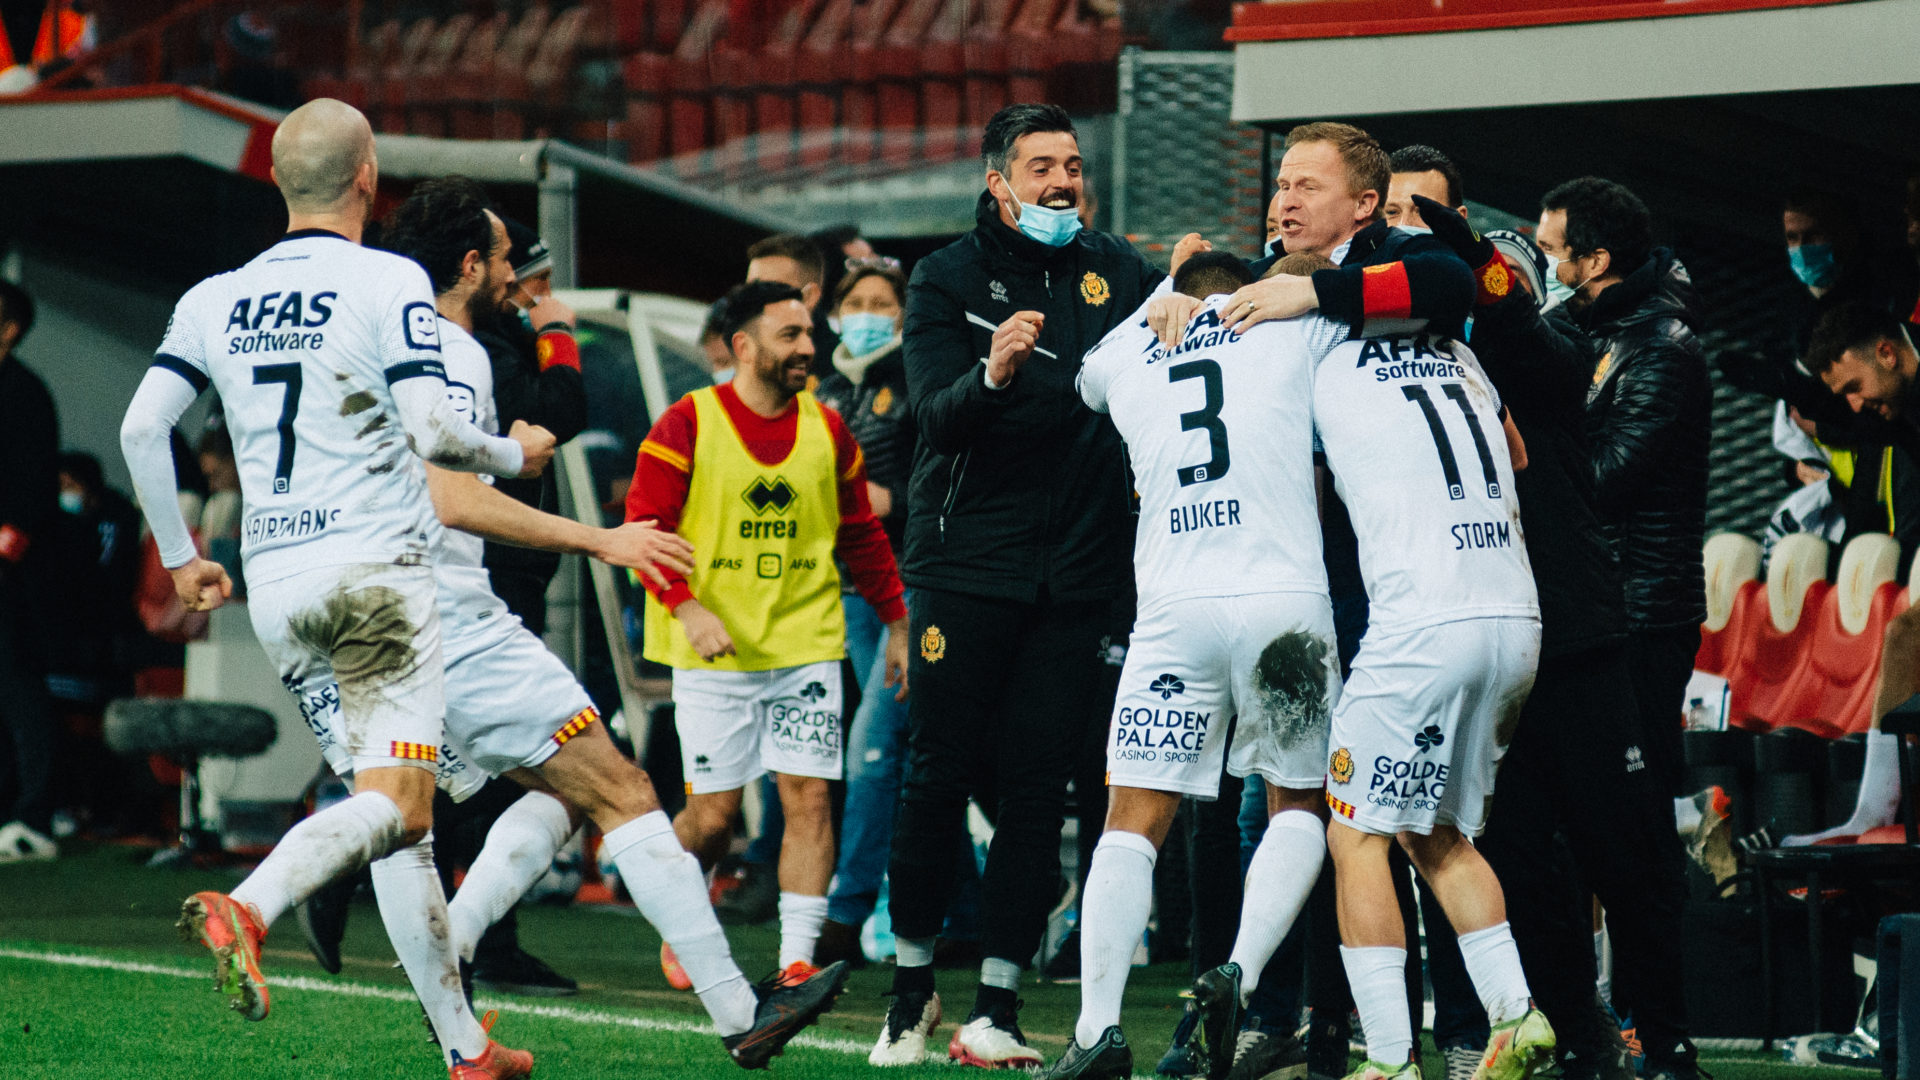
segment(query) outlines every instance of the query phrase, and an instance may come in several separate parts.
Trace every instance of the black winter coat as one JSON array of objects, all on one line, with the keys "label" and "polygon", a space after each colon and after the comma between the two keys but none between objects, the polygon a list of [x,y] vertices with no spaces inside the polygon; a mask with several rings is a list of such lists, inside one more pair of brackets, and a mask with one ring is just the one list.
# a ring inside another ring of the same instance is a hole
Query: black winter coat
[{"label": "black winter coat", "polygon": [[[904,329],[906,379],[920,439],[914,454],[903,576],[908,585],[1021,601],[1110,599],[1130,589],[1134,525],[1122,441],[1109,419],[1086,409],[1075,386],[1084,353],[1142,304],[1164,275],[1118,237],[1085,230],[1059,249],[1040,244],[1000,222],[996,200],[982,193],[974,231],[920,261],[909,284]],[[1045,314],[1038,348],[1004,390],[986,388],[982,361],[989,355],[994,328],[1022,309]]]},{"label": "black winter coat", "polygon": [[1712,400],[1707,363],[1693,328],[1699,323],[1698,302],[1689,275],[1669,249],[1655,249],[1648,262],[1608,289],[1573,318],[1593,339],[1596,362],[1587,396],[1587,431],[1592,450],[1595,505],[1623,573],[1628,622],[1636,630],[1698,624],[1705,616],[1703,548]]},{"label": "black winter coat", "polygon": [[908,490],[917,435],[909,407],[903,350],[897,342],[885,354],[870,363],[857,384],[835,368],[815,388],[816,398],[839,413],[860,449],[870,483],[889,490],[893,498],[890,515],[881,519],[898,559],[902,549],[908,513]]},{"label": "black winter coat", "polygon": [[[493,371],[495,409],[503,435],[517,419],[549,429],[559,445],[572,440],[587,424],[587,400],[581,372],[558,363],[542,371],[536,357],[536,336],[515,317],[502,315],[493,325],[476,328],[475,339],[487,350]],[[484,564],[493,573],[519,573],[550,581],[560,562],[559,554],[489,541],[485,546]],[[551,467],[534,479],[498,478],[495,487],[527,505],[552,513],[559,514],[557,469]]]}]

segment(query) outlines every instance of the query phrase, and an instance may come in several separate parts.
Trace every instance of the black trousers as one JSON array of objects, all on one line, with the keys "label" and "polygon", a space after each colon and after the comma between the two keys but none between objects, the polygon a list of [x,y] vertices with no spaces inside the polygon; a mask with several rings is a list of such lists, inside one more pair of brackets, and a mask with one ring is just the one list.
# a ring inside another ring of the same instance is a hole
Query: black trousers
[{"label": "black trousers", "polygon": [[51,777],[54,763],[54,722],[46,684],[43,652],[31,628],[29,603],[21,583],[0,581],[0,823],[18,820],[43,834],[50,833],[52,813]]},{"label": "black trousers", "polygon": [[1060,841],[1067,785],[1082,751],[1090,700],[1100,691],[1105,667],[1099,644],[1111,621],[1108,603],[1017,602],[916,587],[911,598],[912,655],[908,761],[895,826],[889,872],[894,933],[905,938],[931,938],[939,933],[953,888],[954,860],[970,796],[988,808],[996,826],[982,882],[982,954],[1026,966],[1037,952],[1049,911],[1060,895]]},{"label": "black trousers", "polygon": [[1630,629],[1626,646],[1635,695],[1639,705],[1640,743],[1650,772],[1654,774],[1659,790],[1670,798],[1684,794],[1684,760],[1681,715],[1686,689],[1700,645],[1699,626],[1690,624],[1676,627]]},{"label": "black trousers", "polygon": [[[1672,1060],[1687,1035],[1681,919],[1685,899],[1684,854],[1673,823],[1672,805],[1640,749],[1640,718],[1624,647],[1609,646],[1543,660],[1498,777],[1488,826],[1478,845],[1502,883],[1512,930],[1536,1002],[1563,1037],[1563,1045],[1577,1047],[1594,1022],[1595,982],[1590,896],[1597,896],[1606,909],[1614,953],[1615,1004],[1632,1011],[1651,1064]],[[1556,845],[1556,833],[1565,838],[1565,853]]]}]

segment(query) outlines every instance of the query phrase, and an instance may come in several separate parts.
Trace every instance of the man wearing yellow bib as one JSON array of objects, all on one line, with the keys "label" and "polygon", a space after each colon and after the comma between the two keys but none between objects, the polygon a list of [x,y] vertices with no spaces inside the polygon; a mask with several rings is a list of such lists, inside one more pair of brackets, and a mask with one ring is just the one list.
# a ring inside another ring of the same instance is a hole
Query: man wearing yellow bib
[{"label": "man wearing yellow bib", "polygon": [[827,910],[826,892],[835,862],[827,782],[842,777],[841,661],[846,652],[838,560],[846,565],[856,587],[888,625],[886,685],[905,695],[908,625],[901,584],[886,534],[869,506],[863,458],[840,416],[805,390],[813,357],[810,314],[797,289],[771,281],[738,286],[720,303],[719,331],[739,366],[732,382],[689,393],[661,416],[642,445],[626,505],[627,520],[652,520],[692,542],[694,571],[684,579],[669,574],[665,588],[648,580],[644,655],[674,669],[673,696],[689,801],[674,823],[681,843],[710,867],[723,851],[744,785],[766,772],[774,773],[786,819],[779,868],[782,982],[802,981],[814,972],[813,953]]}]

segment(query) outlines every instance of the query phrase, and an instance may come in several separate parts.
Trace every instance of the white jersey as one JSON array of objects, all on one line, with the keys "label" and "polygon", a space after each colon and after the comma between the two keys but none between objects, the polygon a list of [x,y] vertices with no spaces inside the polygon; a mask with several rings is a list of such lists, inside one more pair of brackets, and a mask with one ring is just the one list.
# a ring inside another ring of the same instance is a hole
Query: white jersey
[{"label": "white jersey", "polygon": [[[456,529],[448,529],[434,566],[442,615],[449,625],[449,636],[504,613],[506,608],[493,591],[490,576],[483,563],[485,542],[480,536]],[[447,394],[455,412],[487,434],[496,436],[500,427],[494,398],[491,360],[484,347],[464,329],[442,317],[439,324],[447,381]],[[491,486],[495,478],[483,474],[478,478]]]},{"label": "white jersey", "polygon": [[1537,594],[1525,548],[1499,400],[1473,354],[1462,344],[1442,337],[1422,334],[1348,341],[1321,359],[1312,394],[1316,434],[1356,532],[1360,566],[1369,600],[1369,635],[1398,633],[1455,620],[1488,617],[1538,617]]},{"label": "white jersey", "polygon": [[1167,351],[1138,315],[1117,327],[1087,353],[1078,381],[1083,399],[1095,411],[1109,413],[1126,443],[1141,504],[1134,558],[1140,611],[1179,598],[1274,592],[1327,593],[1313,466],[1311,406],[1316,359],[1346,336],[1346,328],[1318,317],[1261,323],[1238,335],[1221,328],[1219,311],[1227,296],[1216,295],[1193,317],[1179,346]]},{"label": "white jersey", "polygon": [[201,390],[211,383],[220,396],[234,445],[244,507],[241,535],[246,576],[255,586],[322,565],[428,560],[441,532],[426,489],[423,465],[408,446],[389,387],[402,378],[443,375],[433,291],[425,272],[411,260],[356,245],[330,232],[292,233],[241,268],[202,281],[179,301],[156,360]]}]

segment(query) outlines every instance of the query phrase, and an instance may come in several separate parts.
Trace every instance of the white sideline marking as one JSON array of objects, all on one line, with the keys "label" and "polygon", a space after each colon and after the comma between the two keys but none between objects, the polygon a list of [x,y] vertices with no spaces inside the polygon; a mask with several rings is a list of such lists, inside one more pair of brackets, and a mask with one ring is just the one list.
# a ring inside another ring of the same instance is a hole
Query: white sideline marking
[{"label": "white sideline marking", "polygon": [[[536,1005],[489,995],[476,995],[475,1004],[481,1013],[494,1008],[504,1014],[539,1017],[600,1026],[621,1026],[639,1030],[714,1035],[713,1025],[552,1005]],[[0,947],[0,958],[78,967],[206,980],[210,972],[73,952],[42,952]],[[413,992],[362,983],[317,979],[301,975],[270,978],[269,989],[291,989],[415,1004]],[[871,1046],[848,1039],[803,1032],[788,1044],[864,1056]]]}]

